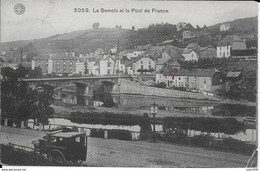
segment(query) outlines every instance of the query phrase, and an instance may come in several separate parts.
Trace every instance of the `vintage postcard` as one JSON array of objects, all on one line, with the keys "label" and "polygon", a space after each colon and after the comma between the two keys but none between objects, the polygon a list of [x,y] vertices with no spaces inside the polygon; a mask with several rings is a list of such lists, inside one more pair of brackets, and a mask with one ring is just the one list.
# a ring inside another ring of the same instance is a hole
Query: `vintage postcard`
[{"label": "vintage postcard", "polygon": [[258,7],[257,2],[243,1],[238,2],[226,1],[94,1],[72,0],[48,0],[44,1],[28,0],[1,0],[1,42],[0,46],[1,86],[1,162],[3,170],[10,171],[10,166],[18,166],[18,169],[25,171],[27,166],[114,167],[181,168],[246,168],[250,170],[257,170],[257,105]]}]

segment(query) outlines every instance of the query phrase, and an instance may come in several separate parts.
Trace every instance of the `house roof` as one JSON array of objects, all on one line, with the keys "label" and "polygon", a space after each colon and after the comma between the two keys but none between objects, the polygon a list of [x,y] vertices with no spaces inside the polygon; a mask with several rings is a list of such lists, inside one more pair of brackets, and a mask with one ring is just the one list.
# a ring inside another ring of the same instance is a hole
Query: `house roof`
[{"label": "house roof", "polygon": [[67,58],[73,59],[74,58],[75,60],[76,56],[74,55],[73,57],[73,52],[59,52],[55,54],[52,54],[52,59],[65,59],[63,58],[69,59]]},{"label": "house roof", "polygon": [[166,40],[162,42],[161,43],[161,44],[165,44],[172,43],[174,41],[172,40]]},{"label": "house roof", "polygon": [[209,45],[205,47],[200,47],[200,51],[204,51],[210,48],[214,48],[215,49],[212,45]]},{"label": "house roof", "polygon": [[188,54],[192,52],[193,50],[195,53],[195,50],[191,49],[186,49],[181,53],[184,54]]},{"label": "house roof", "polygon": [[170,61],[172,58],[172,61],[176,61],[179,60],[184,59],[184,56],[179,52],[180,51],[176,48],[172,49],[169,49],[164,51],[164,53],[166,53],[171,57]]},{"label": "house roof", "polygon": [[240,72],[228,72],[226,76],[228,78],[233,78],[240,77],[238,76],[242,73]]},{"label": "house roof", "polygon": [[247,49],[245,50],[231,50],[231,55],[234,56],[257,56],[257,50],[255,49]]},{"label": "house roof", "polygon": [[189,76],[204,77],[212,77],[215,73],[220,72],[219,70],[215,69],[195,69],[191,70],[186,69],[182,70],[177,73],[176,72],[176,76]]},{"label": "house roof", "polygon": [[244,42],[242,39],[235,35],[228,35],[218,43],[218,46],[222,46],[234,44],[232,43],[236,42]]},{"label": "house roof", "polygon": [[230,27],[230,23],[225,23],[221,24],[221,26],[224,25]]}]

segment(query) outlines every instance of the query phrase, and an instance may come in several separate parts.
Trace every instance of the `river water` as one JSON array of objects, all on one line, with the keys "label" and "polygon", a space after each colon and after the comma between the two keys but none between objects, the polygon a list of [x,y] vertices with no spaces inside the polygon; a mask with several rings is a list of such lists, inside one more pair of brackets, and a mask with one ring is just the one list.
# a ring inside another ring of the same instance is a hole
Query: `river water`
[{"label": "river water", "polygon": [[159,110],[164,111],[176,111],[194,114],[201,114],[211,116],[249,116],[256,117],[256,107],[254,106],[239,105],[233,104],[215,104],[211,102],[199,102],[192,100],[177,100],[172,98],[158,97],[145,96],[129,95],[125,95],[97,94],[93,97],[82,96],[78,96],[74,93],[66,93],[64,92],[61,96],[61,102],[65,104],[71,104],[79,106],[89,106],[110,108],[129,109],[145,109],[149,110],[151,104],[155,103],[159,106]]}]

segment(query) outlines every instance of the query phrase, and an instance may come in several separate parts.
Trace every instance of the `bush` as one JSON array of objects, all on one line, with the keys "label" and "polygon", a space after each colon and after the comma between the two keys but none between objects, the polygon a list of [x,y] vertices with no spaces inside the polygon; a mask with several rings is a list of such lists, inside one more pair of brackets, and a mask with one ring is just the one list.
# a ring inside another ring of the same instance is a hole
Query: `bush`
[{"label": "bush", "polygon": [[[125,130],[118,130],[112,129],[114,130],[108,130],[108,138],[111,139],[127,140],[132,140],[132,136],[131,131]],[[97,130],[98,129],[91,129],[91,133],[90,136],[93,137],[104,138],[104,134],[105,130],[101,129]]]},{"label": "bush", "polygon": [[[30,152],[19,149],[16,149],[11,146],[7,145],[2,145],[1,143],[1,162],[5,164],[11,165],[28,166],[56,166],[61,165],[61,164],[51,161],[47,159],[43,156],[39,154],[34,152]],[[67,165],[65,162],[63,165]]]},{"label": "bush", "polygon": [[163,127],[166,129],[176,129],[174,128],[187,130],[189,129],[204,132],[222,132],[228,134],[234,134],[240,131],[244,128],[243,124],[237,121],[236,119],[232,118],[218,118],[200,117],[165,117]]},{"label": "bush", "polygon": [[141,127],[141,131],[146,131],[151,129],[151,126],[149,118],[145,118],[141,116],[132,115],[128,114],[117,114],[110,112],[103,112],[101,113],[93,111],[88,111],[90,112],[81,113],[83,112],[72,112],[70,118],[69,118],[72,122],[77,123],[95,124],[112,125],[127,125],[131,126],[134,125],[138,125]]},{"label": "bush", "polygon": [[239,152],[245,154],[252,154],[253,152],[256,148],[256,146],[252,144],[248,144],[242,141],[238,140],[228,137],[229,138],[224,138],[223,141],[216,144],[214,144],[213,148],[216,149],[226,151],[234,151]]}]

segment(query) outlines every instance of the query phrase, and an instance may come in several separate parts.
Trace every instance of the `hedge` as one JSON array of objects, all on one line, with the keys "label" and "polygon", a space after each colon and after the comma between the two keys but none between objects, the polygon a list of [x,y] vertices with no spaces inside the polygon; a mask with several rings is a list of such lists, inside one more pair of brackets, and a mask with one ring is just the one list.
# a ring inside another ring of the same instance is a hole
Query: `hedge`
[{"label": "hedge", "polygon": [[129,126],[138,125],[141,127],[141,131],[147,131],[151,130],[151,126],[149,118],[145,118],[141,116],[134,115],[128,114],[117,114],[110,112],[103,112],[89,111],[87,112],[72,112],[70,118],[69,118],[72,122],[82,124],[80,123],[93,124],[112,125],[127,125]]},{"label": "hedge", "polygon": [[175,129],[173,128],[188,130],[188,129],[200,131],[205,132],[221,132],[227,134],[234,134],[242,130],[244,130],[244,125],[240,122],[233,118],[218,118],[200,117],[167,117],[163,119],[164,121],[163,127],[167,130],[168,129]]},{"label": "hedge", "polygon": [[[132,136],[131,131],[125,130],[121,130],[111,129],[113,130],[108,130],[108,138],[111,139],[127,140],[132,140]],[[95,137],[104,138],[104,131],[106,131],[102,129],[96,130],[98,129],[91,129],[91,133],[90,135],[91,137]]]},{"label": "hedge", "polygon": [[256,148],[256,146],[252,144],[248,144],[242,141],[231,138],[232,137],[225,138],[222,140],[215,140],[211,135],[207,134],[203,134],[192,137],[189,137],[184,134],[166,133],[160,136],[157,136],[159,140],[170,142],[177,144],[194,146],[203,147],[204,147],[216,150],[233,152],[238,153],[244,154],[251,155]]}]

